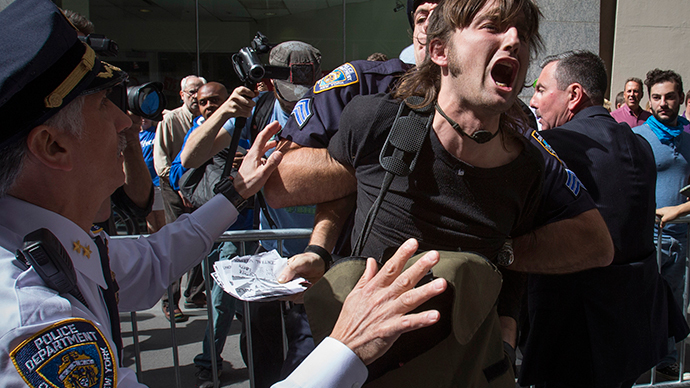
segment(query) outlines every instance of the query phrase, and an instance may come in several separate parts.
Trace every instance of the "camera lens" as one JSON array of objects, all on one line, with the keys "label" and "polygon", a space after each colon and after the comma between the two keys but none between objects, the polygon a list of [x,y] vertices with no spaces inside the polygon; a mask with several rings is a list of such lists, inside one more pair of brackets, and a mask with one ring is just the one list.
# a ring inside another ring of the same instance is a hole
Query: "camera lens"
[{"label": "camera lens", "polygon": [[127,108],[135,114],[144,118],[160,121],[162,112],[165,108],[166,102],[165,96],[161,92],[162,88],[162,84],[158,82],[151,82],[139,86],[129,87],[127,91]]},{"label": "camera lens", "polygon": [[257,80],[261,80],[264,76],[265,72],[263,67],[260,65],[255,65],[249,70],[251,80],[255,82],[257,82]]},{"label": "camera lens", "polygon": [[154,115],[160,106],[160,100],[158,95],[155,90],[149,89],[142,89],[139,94],[139,99],[140,107],[143,113],[147,115]]}]

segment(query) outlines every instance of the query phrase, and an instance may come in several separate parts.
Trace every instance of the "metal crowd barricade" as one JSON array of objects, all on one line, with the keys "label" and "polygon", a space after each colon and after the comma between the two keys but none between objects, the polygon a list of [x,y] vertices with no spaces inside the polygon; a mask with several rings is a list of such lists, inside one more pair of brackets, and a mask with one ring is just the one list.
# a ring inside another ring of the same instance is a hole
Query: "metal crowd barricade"
[{"label": "metal crowd barricade", "polygon": [[[276,240],[279,254],[283,255],[282,241],[289,239],[301,239],[310,237],[312,229],[306,228],[293,228],[291,229],[253,230],[237,231],[226,231],[214,242],[228,242],[239,243],[239,255],[247,255],[245,243],[250,242]],[[218,378],[216,349],[213,335],[214,331],[213,308],[210,293],[212,282],[210,274],[213,263],[206,256],[204,274],[207,293],[207,310],[209,330],[212,336],[210,343],[212,371],[214,388],[218,387],[220,383]],[[251,388],[255,386],[252,344],[250,325],[250,312],[248,302],[244,302],[244,310],[243,315],[248,344],[247,349],[248,368]],[[131,312],[131,318],[136,370],[138,380],[143,383],[143,374],[141,360],[140,346],[138,336],[137,317],[136,312]],[[176,383],[176,387],[182,388],[180,371],[178,347],[176,335],[176,324],[174,319],[170,319],[173,360]],[[285,326],[283,320],[283,341],[284,357],[287,350],[287,341],[285,333]],[[127,238],[138,238],[146,235],[131,235],[127,236],[113,236],[114,239]],[[173,300],[172,286],[167,291],[170,302]]]},{"label": "metal crowd barricade", "polygon": [[[215,241],[217,242],[229,241],[235,243],[240,243],[239,250],[240,255],[246,254],[245,243],[260,240],[276,240],[280,242],[286,239],[309,238],[312,229],[276,229],[272,230],[227,231]],[[655,367],[651,371],[649,383],[637,384],[634,387],[660,386],[666,388],[690,387],[690,381],[683,381],[686,347],[688,343],[688,338],[681,341],[678,360],[680,372],[678,380],[667,382],[656,382]],[[136,312],[131,312],[131,319],[135,353],[137,377],[141,383],[143,380],[142,375],[136,316]],[[688,283],[690,276],[690,249],[686,249],[686,255],[683,300],[683,312],[687,319],[690,290]],[[181,388],[180,370],[175,332],[176,328],[175,321],[170,319],[176,387]],[[214,387],[218,388],[219,384],[217,371],[215,341],[211,340],[211,349],[214,383]],[[250,386],[254,387],[252,346],[247,346],[248,351]],[[213,318],[212,301],[210,296],[207,300],[207,309],[209,329],[213,334]],[[211,289],[210,269],[212,265],[207,256],[205,270],[205,281],[207,292]],[[661,255],[662,241],[660,233],[657,239],[657,261],[661,269]],[[244,308],[244,318],[246,327],[249,328],[249,307],[245,301]],[[690,224],[690,214],[679,218],[669,223],[683,223]],[[136,238],[140,236],[118,236],[112,238]],[[251,331],[247,330],[248,343],[251,344]],[[172,300],[172,289],[168,288],[169,300]],[[284,349],[287,349],[285,335],[283,335]],[[282,244],[278,244],[280,254],[282,255]],[[690,227],[688,233],[688,241],[690,241]],[[283,325],[283,333],[285,329]]]},{"label": "metal crowd barricade", "polygon": [[[665,382],[656,382],[656,367],[651,370],[649,383],[641,384],[636,384],[635,387],[656,386],[660,386],[672,388],[681,387],[690,387],[690,381],[683,381],[686,347],[688,344],[688,338],[685,338],[680,344],[680,350],[678,353],[678,361],[680,373],[677,381]],[[687,320],[689,297],[690,291],[688,281],[690,274],[690,250],[686,244],[685,274],[683,279],[684,285],[683,290],[682,307],[682,311]],[[661,270],[662,232],[657,235],[657,263],[660,271]],[[690,215],[686,215],[668,223],[675,224],[681,223],[690,224]],[[686,236],[686,241],[690,241],[690,227]]]}]

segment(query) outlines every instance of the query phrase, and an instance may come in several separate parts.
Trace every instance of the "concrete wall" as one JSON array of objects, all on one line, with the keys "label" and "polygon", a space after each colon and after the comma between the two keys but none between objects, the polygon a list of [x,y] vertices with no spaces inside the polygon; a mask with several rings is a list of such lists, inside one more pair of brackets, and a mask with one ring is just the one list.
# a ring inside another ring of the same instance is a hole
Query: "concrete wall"
[{"label": "concrete wall", "polygon": [[[671,69],[679,73],[683,77],[686,90],[690,87],[690,0],[658,0],[656,1],[619,1],[617,6],[615,40],[613,54],[613,62],[611,92],[612,96],[623,90],[625,78],[638,77],[644,80],[647,71],[656,68]],[[645,95],[641,105],[645,105],[648,99],[646,87]]]},{"label": "concrete wall", "polygon": [[[537,58],[533,59],[525,82],[531,85],[538,76],[541,70],[539,64],[546,56],[561,53],[569,50],[584,49],[599,53],[600,7],[600,0],[580,0],[576,1],[566,0],[536,0],[544,16],[540,25],[540,31],[544,44],[544,48],[540,53]],[[528,102],[535,90],[530,87],[526,87],[521,94],[523,101]]]}]

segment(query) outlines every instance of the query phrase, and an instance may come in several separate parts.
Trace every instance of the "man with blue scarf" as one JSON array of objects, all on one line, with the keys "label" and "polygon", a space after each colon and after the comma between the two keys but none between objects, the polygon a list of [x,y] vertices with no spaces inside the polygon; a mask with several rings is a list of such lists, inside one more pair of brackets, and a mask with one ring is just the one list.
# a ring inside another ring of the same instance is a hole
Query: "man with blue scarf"
[{"label": "man with blue scarf", "polygon": [[[645,84],[647,86],[653,115],[644,124],[634,128],[633,131],[643,136],[650,143],[655,157],[657,169],[656,198],[657,216],[661,219],[662,239],[661,273],[671,287],[675,301],[682,307],[687,241],[687,224],[667,224],[680,216],[690,213],[690,202],[678,191],[687,184],[690,173],[690,134],[683,131],[683,127],[688,124],[688,120],[678,114],[684,99],[682,79],[675,71],[655,69],[647,73]],[[670,342],[671,353],[658,365],[657,371],[678,380],[679,370],[675,346]],[[655,227],[655,242],[659,231]]]}]

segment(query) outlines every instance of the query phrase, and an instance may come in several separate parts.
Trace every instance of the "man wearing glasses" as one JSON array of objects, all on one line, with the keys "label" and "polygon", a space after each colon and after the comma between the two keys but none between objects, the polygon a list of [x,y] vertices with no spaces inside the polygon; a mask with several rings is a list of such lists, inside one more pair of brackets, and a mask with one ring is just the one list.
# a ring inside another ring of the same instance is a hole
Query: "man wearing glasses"
[{"label": "man wearing glasses", "polygon": [[[189,212],[182,199],[177,192],[170,187],[169,179],[170,167],[174,159],[182,148],[185,136],[191,127],[194,118],[200,115],[197,97],[197,90],[207,82],[204,78],[190,75],[182,79],[180,95],[183,105],[165,114],[162,121],[158,125],[154,142],[154,166],[160,179],[160,187],[163,198],[166,223],[170,223],[176,220],[181,214]],[[202,307],[205,300],[202,289],[196,290],[204,282],[199,265],[191,270],[185,294],[188,305]],[[167,293],[162,298],[164,312],[167,318],[174,317],[176,321],[184,321],[186,317],[178,307],[180,296],[180,286],[178,280],[173,285],[174,300],[172,312],[170,312]]]}]

